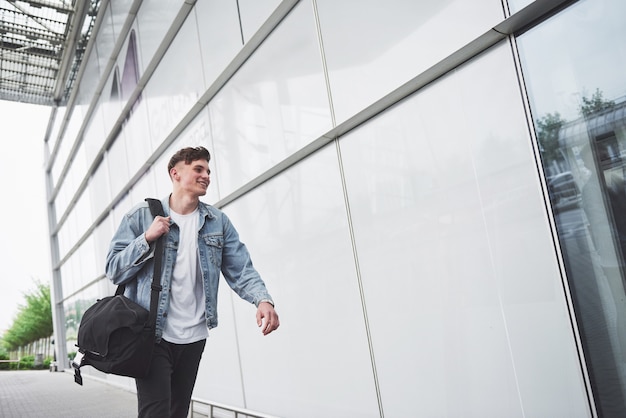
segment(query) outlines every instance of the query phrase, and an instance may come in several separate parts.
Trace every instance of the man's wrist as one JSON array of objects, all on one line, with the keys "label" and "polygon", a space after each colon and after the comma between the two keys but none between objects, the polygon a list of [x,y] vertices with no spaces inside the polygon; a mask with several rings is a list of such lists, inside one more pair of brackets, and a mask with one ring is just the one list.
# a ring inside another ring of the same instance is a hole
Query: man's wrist
[{"label": "man's wrist", "polygon": [[259,305],[264,302],[266,302],[270,304],[274,307],[275,306],[273,301],[270,299],[263,299],[259,301]]}]

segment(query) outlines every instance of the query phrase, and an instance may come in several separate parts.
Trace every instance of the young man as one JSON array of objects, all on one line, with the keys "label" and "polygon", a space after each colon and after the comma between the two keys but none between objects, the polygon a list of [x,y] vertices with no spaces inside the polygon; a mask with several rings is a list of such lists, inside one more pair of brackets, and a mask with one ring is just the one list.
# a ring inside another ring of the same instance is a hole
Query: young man
[{"label": "young man", "polygon": [[153,218],[146,202],[139,204],[126,214],[112,240],[106,262],[106,275],[116,285],[125,284],[125,295],[149,310],[155,241],[165,234],[160,297],[157,314],[155,348],[148,376],[136,379],[139,417],[186,417],[201,357],[209,329],[217,326],[217,296],[220,270],[232,289],[242,298],[257,305],[256,321],[263,334],[267,335],[278,328],[279,320],[271,297],[258,273],[254,268],[247,250],[227,216],[219,210],[200,201],[199,197],[205,195],[210,182],[209,151],[202,147],[181,149],[172,156],[168,168],[173,187],[172,193],[161,201],[166,216]]}]

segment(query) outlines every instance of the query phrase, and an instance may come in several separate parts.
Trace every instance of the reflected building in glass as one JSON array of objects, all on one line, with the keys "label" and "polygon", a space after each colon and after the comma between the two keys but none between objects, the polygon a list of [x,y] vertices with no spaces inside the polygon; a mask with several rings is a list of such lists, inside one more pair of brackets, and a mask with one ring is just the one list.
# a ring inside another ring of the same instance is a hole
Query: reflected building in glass
[{"label": "reflected building in glass", "polygon": [[[363,2],[355,0],[110,1],[104,1],[69,104],[54,111],[46,144],[56,357],[72,357],[79,321],[88,305],[115,290],[104,275],[104,261],[111,238],[125,212],[147,197],[165,197],[171,190],[166,161],[180,147],[202,145],[211,151],[212,182],[204,201],[224,210],[233,221],[275,299],[282,326],[266,339],[257,330],[253,306],[232,297],[227,286],[221,286],[218,310],[220,326],[210,332],[193,397],[280,417],[626,417],[626,212],[626,80],[622,75],[626,62],[625,4],[620,0],[472,0]],[[134,381],[85,369],[82,374],[134,391]]]}]

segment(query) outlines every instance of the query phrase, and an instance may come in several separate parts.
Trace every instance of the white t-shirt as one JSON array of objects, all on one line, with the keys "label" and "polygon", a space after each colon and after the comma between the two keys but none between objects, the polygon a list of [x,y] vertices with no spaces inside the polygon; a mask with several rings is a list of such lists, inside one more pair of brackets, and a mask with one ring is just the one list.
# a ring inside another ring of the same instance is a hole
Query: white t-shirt
[{"label": "white t-shirt", "polygon": [[162,336],[166,341],[177,344],[188,344],[207,338],[208,334],[205,315],[205,298],[198,260],[197,236],[198,226],[198,208],[193,213],[182,215],[170,210],[171,219],[179,226],[180,234],[177,256],[172,275],[169,307]]}]

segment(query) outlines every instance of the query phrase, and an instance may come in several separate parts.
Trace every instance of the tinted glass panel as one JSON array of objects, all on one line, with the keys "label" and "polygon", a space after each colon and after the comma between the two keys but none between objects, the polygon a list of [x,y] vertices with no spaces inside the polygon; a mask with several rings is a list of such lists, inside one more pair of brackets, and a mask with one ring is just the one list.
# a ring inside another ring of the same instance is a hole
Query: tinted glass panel
[{"label": "tinted glass panel", "polygon": [[581,1],[518,39],[544,168],[577,319],[597,408],[601,416],[626,416],[625,390],[626,310],[624,287],[624,261],[626,254],[626,99],[626,80],[622,72],[626,65],[626,26],[622,23],[626,11],[626,3],[620,0]]}]

